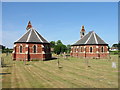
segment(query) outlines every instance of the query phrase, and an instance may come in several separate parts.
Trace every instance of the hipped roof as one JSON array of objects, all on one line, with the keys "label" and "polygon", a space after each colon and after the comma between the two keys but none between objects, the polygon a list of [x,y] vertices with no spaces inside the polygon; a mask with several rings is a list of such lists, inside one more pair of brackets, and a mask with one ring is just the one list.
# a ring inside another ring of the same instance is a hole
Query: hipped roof
[{"label": "hipped roof", "polygon": [[31,28],[29,29],[28,29],[26,33],[19,39],[15,42],[13,43],[50,43],[42,37],[35,29]]},{"label": "hipped roof", "polygon": [[74,44],[73,45],[73,46],[78,45],[97,45],[95,44],[100,45],[109,45],[103,41],[94,31],[92,31],[90,32],[84,36],[84,37],[79,40]]}]

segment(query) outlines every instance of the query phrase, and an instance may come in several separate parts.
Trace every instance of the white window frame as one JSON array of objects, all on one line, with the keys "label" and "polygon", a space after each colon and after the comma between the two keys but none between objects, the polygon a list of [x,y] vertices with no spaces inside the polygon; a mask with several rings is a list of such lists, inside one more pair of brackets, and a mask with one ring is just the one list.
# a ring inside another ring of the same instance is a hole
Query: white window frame
[{"label": "white window frame", "polygon": [[[20,45],[19,48],[19,52],[20,54],[23,53],[23,45]],[[22,50],[21,52],[21,48],[22,46]]]},{"label": "white window frame", "polygon": [[[89,53],[93,53],[93,47],[91,45],[89,48]],[[90,51],[92,47],[92,52],[90,52]]]},{"label": "white window frame", "polygon": [[[104,53],[104,46],[101,47],[101,52]],[[103,51],[102,49],[103,47]]]},{"label": "white window frame", "polygon": [[83,48],[84,47],[80,46],[80,52],[83,52]]},{"label": "white window frame", "polygon": [[[37,46],[38,45],[33,45],[33,51],[34,55],[36,53],[37,53]],[[36,46],[36,51],[34,54],[34,52],[34,46]]]}]

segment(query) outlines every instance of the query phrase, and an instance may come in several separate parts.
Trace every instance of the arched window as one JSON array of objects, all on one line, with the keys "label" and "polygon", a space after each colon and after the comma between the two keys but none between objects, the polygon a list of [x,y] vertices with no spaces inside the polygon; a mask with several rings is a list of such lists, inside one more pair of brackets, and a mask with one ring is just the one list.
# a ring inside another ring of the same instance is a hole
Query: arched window
[{"label": "arched window", "polygon": [[82,35],[84,35],[84,32],[82,32]]},{"label": "arched window", "polygon": [[92,47],[90,47],[90,51],[92,54]]},{"label": "arched window", "polygon": [[22,46],[20,46],[20,53],[22,53]]},{"label": "arched window", "polygon": [[80,52],[80,48],[78,48],[78,52]]},{"label": "arched window", "polygon": [[33,53],[36,53],[37,48],[35,44],[33,47]]},{"label": "arched window", "polygon": [[101,52],[104,52],[104,48],[102,46],[101,48]]},{"label": "arched window", "polygon": [[80,50],[81,48],[81,53],[83,51],[81,46]]},{"label": "arched window", "polygon": [[76,46],[74,49],[74,52],[76,52]]}]

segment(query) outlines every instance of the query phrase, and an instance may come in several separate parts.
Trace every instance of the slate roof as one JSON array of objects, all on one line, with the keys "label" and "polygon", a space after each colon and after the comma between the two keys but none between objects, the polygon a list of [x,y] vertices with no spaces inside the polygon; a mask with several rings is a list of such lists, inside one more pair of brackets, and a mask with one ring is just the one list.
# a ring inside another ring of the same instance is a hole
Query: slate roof
[{"label": "slate roof", "polygon": [[15,42],[13,43],[50,43],[42,37],[35,29],[31,28],[28,30],[27,31],[20,39],[19,39]]},{"label": "slate roof", "polygon": [[73,43],[73,47],[75,45],[90,45],[101,44],[106,45],[104,44],[109,45],[103,41],[94,31],[92,31],[90,32],[84,36],[84,37],[79,40],[74,44]]}]

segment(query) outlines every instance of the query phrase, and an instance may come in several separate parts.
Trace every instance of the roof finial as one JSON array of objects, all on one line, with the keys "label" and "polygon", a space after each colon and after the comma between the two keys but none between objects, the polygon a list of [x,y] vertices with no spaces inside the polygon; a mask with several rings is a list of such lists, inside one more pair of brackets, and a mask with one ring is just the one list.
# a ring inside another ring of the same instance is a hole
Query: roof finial
[{"label": "roof finial", "polygon": [[32,28],[32,25],[30,21],[29,20],[26,30],[30,30],[28,29]]},{"label": "roof finial", "polygon": [[84,29],[84,25],[82,25],[82,29]]},{"label": "roof finial", "polygon": [[84,32],[85,32],[84,25],[82,25],[81,31]]}]

